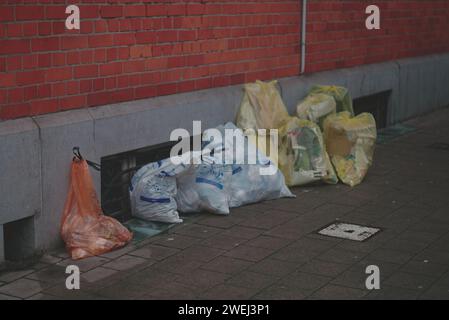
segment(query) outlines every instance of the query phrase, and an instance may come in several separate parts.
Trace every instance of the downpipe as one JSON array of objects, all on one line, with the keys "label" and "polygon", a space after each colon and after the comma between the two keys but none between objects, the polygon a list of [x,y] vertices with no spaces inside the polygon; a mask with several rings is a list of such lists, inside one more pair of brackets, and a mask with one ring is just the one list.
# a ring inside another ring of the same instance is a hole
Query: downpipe
[{"label": "downpipe", "polygon": [[304,74],[305,73],[306,61],[306,44],[307,24],[307,0],[302,0],[302,17],[301,38],[301,61],[300,74]]}]

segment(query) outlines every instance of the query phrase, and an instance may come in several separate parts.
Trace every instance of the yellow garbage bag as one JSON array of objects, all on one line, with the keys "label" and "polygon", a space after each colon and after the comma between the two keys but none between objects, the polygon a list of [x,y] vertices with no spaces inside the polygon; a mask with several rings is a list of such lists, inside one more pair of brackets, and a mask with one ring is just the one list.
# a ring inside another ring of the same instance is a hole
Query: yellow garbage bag
[{"label": "yellow garbage bag", "polygon": [[279,148],[279,169],[283,172],[287,186],[295,186],[304,185],[316,181],[322,180],[328,183],[336,184],[338,179],[330,161],[324,145],[321,131],[317,125],[310,121],[300,119],[292,116],[289,121],[279,129],[279,135],[280,139]]},{"label": "yellow garbage bag", "polygon": [[310,94],[303,100],[299,102],[296,109],[297,111],[297,116],[301,119],[309,120],[319,125],[321,130],[323,129],[323,124],[324,120],[328,115],[336,113],[336,102],[333,96],[327,94],[319,93],[314,94]]},{"label": "yellow garbage bag", "polygon": [[289,116],[288,112],[276,87],[277,81],[266,82],[256,81],[258,82],[246,84],[244,88],[245,92],[236,120],[236,125],[242,129],[277,129],[288,120]]},{"label": "yellow garbage bag", "polygon": [[341,112],[345,111],[349,112],[351,116],[354,116],[353,105],[352,99],[347,88],[339,86],[323,86],[317,85],[312,88],[309,94],[318,94],[322,93],[327,94],[333,96],[336,102],[337,112]]},{"label": "yellow garbage bag", "polygon": [[361,183],[366,175],[368,170],[372,163],[377,136],[376,123],[374,117],[369,113],[364,113],[352,118],[350,112],[342,112],[336,115],[331,115],[326,118],[324,122],[324,138],[328,153],[335,168],[338,176],[342,182],[352,187]]}]

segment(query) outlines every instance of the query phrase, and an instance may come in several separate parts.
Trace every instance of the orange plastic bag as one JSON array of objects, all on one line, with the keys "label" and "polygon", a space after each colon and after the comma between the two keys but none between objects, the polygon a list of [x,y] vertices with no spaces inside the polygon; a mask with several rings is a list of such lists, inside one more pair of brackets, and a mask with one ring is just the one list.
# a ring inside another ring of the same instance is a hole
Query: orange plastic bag
[{"label": "orange plastic bag", "polygon": [[73,158],[71,169],[71,178],[68,196],[65,205],[61,226],[61,235],[71,256],[74,260],[102,254],[125,245],[132,239],[132,233],[115,219],[104,215],[100,206],[98,200],[89,171],[86,161]]}]

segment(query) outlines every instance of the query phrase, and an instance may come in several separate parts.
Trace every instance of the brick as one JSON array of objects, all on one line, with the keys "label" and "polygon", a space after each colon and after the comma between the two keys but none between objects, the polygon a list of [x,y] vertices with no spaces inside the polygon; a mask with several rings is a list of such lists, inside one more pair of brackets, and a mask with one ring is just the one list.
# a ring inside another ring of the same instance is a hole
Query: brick
[{"label": "brick", "polygon": [[40,71],[34,71],[20,72],[16,74],[16,81],[18,85],[27,85],[36,84],[42,82],[44,82],[45,78],[45,74],[44,72],[39,70]]},{"label": "brick", "polygon": [[0,8],[0,22],[10,21],[14,21],[14,7],[12,6],[3,6],[1,7]]},{"label": "brick", "polygon": [[57,37],[50,37],[48,38],[44,38],[32,39],[31,42],[31,47],[33,52],[42,51],[55,51],[60,49],[60,39]]},{"label": "brick", "polygon": [[136,42],[135,35],[134,33],[116,33],[118,34],[114,34],[113,39],[114,46],[118,46],[134,44]]},{"label": "brick", "polygon": [[16,77],[15,73],[0,73],[0,87],[11,87],[15,85],[16,83]]},{"label": "brick", "polygon": [[88,65],[84,66],[80,66],[74,67],[74,78],[92,78],[98,76],[98,66],[96,65]]},{"label": "brick", "polygon": [[68,15],[65,13],[66,9],[66,6],[59,6],[61,5],[56,6],[46,5],[45,8],[45,13],[46,19],[66,19]]},{"label": "brick", "polygon": [[46,70],[45,75],[46,73],[46,78],[47,82],[58,81],[67,80],[72,78],[72,68],[70,67],[64,67],[62,68],[58,68],[50,69]]},{"label": "brick", "polygon": [[152,54],[151,46],[149,45],[138,45],[130,47],[130,51],[129,53],[131,58],[135,59],[137,58],[150,57]]},{"label": "brick", "polygon": [[88,43],[89,47],[93,48],[98,47],[109,47],[113,45],[113,35],[111,34],[107,34],[103,35],[93,35],[89,36],[88,41]]},{"label": "brick", "polygon": [[45,17],[44,6],[42,5],[40,6],[16,6],[15,8],[16,20],[43,20]]},{"label": "brick", "polygon": [[138,17],[145,16],[146,14],[146,10],[145,5],[126,5],[124,8],[123,15],[126,17]]},{"label": "brick", "polygon": [[146,5],[146,16],[165,16],[167,13],[167,5],[165,4],[153,4],[151,5]]},{"label": "brick", "polygon": [[78,36],[70,36],[62,37],[62,42],[61,49],[65,50],[66,49],[83,49],[88,47],[88,37],[86,36],[80,36],[76,35]]},{"label": "brick", "polygon": [[109,5],[105,5],[107,6],[101,6],[100,11],[101,17],[106,18],[110,18],[119,17],[123,15],[123,6]]},{"label": "brick", "polygon": [[115,63],[110,63],[104,64],[99,66],[99,75],[102,76],[112,75],[121,73],[122,71],[123,66],[121,62],[113,62]]},{"label": "brick", "polygon": [[80,108],[86,106],[86,96],[84,95],[80,95],[76,96],[69,96],[65,98],[61,98],[59,101],[60,109],[62,110],[66,110]]},{"label": "brick", "polygon": [[31,102],[30,107],[30,114],[33,115],[38,115],[48,113],[55,112],[59,110],[58,105],[58,100],[56,99],[51,99],[47,100],[43,100],[35,101]]},{"label": "brick", "polygon": [[30,41],[28,40],[0,40],[0,54],[8,54],[25,53],[29,53],[30,51]]}]

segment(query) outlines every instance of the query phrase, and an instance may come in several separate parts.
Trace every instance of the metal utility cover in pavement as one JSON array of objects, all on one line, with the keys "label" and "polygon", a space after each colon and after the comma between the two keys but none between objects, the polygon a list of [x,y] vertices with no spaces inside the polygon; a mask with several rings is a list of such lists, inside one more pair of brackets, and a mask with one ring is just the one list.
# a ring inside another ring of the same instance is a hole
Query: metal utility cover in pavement
[{"label": "metal utility cover in pavement", "polygon": [[353,224],[346,223],[342,222],[337,222],[339,223],[334,223],[319,231],[318,230],[318,234],[333,237],[345,239],[362,242],[366,240],[374,235],[381,230],[378,228],[364,226]]}]

